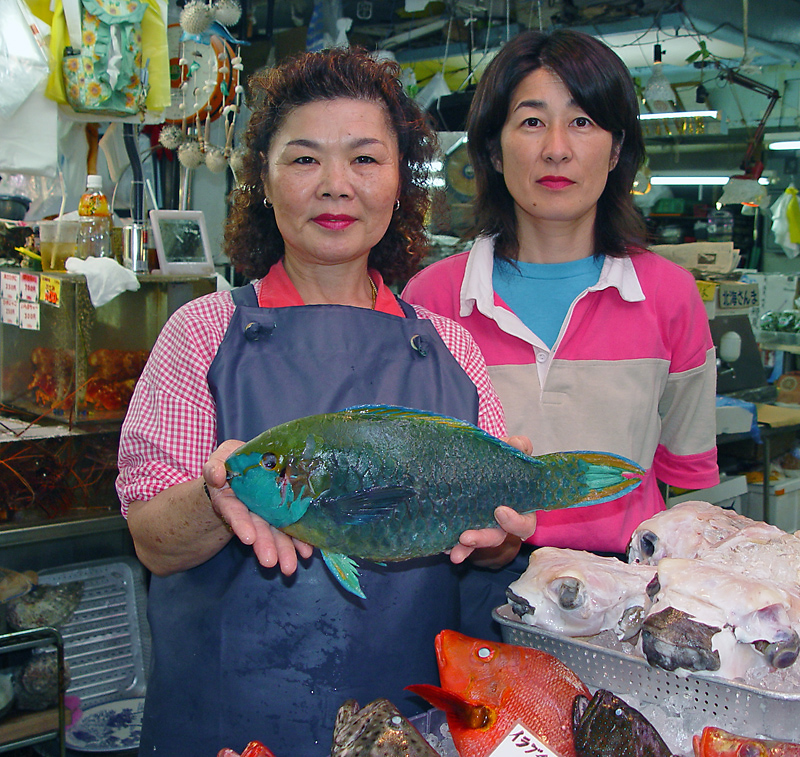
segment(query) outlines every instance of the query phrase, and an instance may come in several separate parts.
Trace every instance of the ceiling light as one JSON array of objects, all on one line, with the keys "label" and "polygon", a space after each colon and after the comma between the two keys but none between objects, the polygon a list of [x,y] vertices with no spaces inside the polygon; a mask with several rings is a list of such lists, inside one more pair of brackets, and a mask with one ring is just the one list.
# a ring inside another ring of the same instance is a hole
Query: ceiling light
[{"label": "ceiling light", "polygon": [[710,185],[723,186],[727,184],[729,180],[729,176],[689,176],[683,175],[681,176],[651,176],[650,183],[654,186],[662,185],[665,186],[691,186]]},{"label": "ceiling light", "polygon": [[790,140],[788,141],[778,141],[768,144],[768,149],[773,150],[800,150],[800,140]]},{"label": "ceiling light", "polygon": [[671,119],[682,118],[699,118],[703,117],[714,118],[718,117],[718,110],[699,110],[697,111],[663,112],[661,113],[643,113],[639,115],[639,120]]},{"label": "ceiling light", "polygon": [[662,54],[662,49],[660,44],[654,44],[654,58],[653,73],[645,88],[643,95],[646,102],[651,109],[658,112],[671,111],[674,94],[669,81],[663,71],[661,58]]}]

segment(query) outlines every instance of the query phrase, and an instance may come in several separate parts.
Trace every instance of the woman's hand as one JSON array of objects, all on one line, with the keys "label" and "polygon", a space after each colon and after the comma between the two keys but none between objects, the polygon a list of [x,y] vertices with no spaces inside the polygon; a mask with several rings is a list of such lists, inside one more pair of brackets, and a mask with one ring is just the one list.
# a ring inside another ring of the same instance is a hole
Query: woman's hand
[{"label": "woman's hand", "polygon": [[229,440],[222,443],[212,454],[203,467],[203,476],[208,488],[212,509],[226,527],[244,544],[251,545],[260,564],[269,569],[278,565],[283,574],[290,575],[296,571],[298,554],[304,558],[310,558],[313,552],[313,547],[278,530],[247,508],[234,494],[226,480],[225,460],[237,449],[243,445],[241,441]]},{"label": "woman's hand", "polygon": [[[458,544],[449,551],[451,562],[459,564],[469,557],[473,563],[481,567],[502,567],[515,558],[519,551],[522,542],[534,533],[536,522],[535,514],[520,515],[509,507],[501,506],[495,510],[495,516],[500,528],[494,528],[464,531],[461,535]],[[532,453],[532,443],[527,436],[512,436],[501,439],[528,455]]]}]

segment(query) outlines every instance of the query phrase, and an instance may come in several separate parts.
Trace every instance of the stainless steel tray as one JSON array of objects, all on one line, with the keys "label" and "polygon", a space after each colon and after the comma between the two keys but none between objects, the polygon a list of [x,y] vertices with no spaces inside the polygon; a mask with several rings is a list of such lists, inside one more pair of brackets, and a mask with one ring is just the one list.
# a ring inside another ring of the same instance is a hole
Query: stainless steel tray
[{"label": "stainless steel tray", "polygon": [[64,642],[65,656],[70,672],[71,682],[67,693],[80,697],[83,711],[97,704],[120,699],[144,696],[150,655],[150,637],[145,613],[146,593],[143,567],[132,558],[114,558],[68,565],[40,572],[39,579],[42,584],[58,584],[73,581],[84,581],[83,595],[75,612],[68,622],[59,627]]},{"label": "stainless steel tray", "polygon": [[500,623],[504,642],[538,649],[557,657],[575,672],[590,689],[604,688],[625,699],[627,695],[634,700],[659,705],[669,701],[692,721],[722,728],[737,734],[800,742],[800,693],[771,692],[754,687],[692,676],[684,677],[649,665],[646,660],[593,644],[585,637],[578,639],[553,634],[518,621],[508,604],[493,610],[493,617]]}]

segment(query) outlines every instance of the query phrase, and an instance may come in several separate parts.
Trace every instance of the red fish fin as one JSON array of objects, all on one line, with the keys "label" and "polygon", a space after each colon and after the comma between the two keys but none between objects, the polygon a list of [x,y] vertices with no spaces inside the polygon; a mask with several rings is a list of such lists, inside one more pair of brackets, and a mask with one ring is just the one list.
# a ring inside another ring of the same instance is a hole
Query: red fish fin
[{"label": "red fish fin", "polygon": [[468,701],[459,695],[436,686],[424,684],[406,686],[406,689],[421,697],[437,708],[443,710],[449,718],[453,718],[464,728],[474,729],[485,728],[492,724],[496,718],[492,710],[484,705]]},{"label": "red fish fin", "polygon": [[273,753],[259,741],[251,741],[246,746],[240,757],[275,757]]},{"label": "red fish fin", "polygon": [[693,749],[695,757],[703,757],[702,750],[702,746],[701,737],[697,735],[693,735],[692,740]]}]

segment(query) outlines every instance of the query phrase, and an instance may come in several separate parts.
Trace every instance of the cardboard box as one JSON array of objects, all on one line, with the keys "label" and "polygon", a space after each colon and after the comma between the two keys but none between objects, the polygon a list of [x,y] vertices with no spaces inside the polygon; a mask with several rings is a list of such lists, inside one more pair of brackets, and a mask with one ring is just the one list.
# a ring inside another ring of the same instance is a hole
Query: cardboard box
[{"label": "cardboard box", "polygon": [[749,314],[753,308],[757,308],[759,301],[758,285],[754,282],[697,280],[698,290],[704,302],[708,316],[712,318],[719,314],[730,315],[736,313],[744,313]]},{"label": "cardboard box", "polygon": [[733,248],[733,242],[691,242],[693,243],[656,245],[650,246],[652,251],[677,263],[688,270],[700,272],[702,274],[719,273],[724,274],[732,272],[736,268],[739,258],[739,251]]}]

